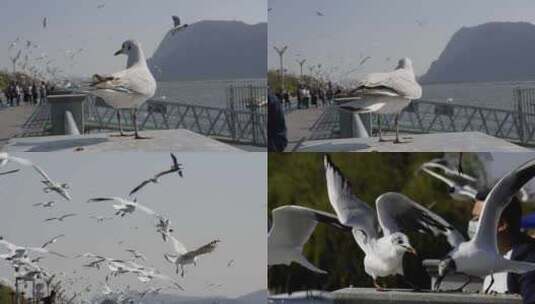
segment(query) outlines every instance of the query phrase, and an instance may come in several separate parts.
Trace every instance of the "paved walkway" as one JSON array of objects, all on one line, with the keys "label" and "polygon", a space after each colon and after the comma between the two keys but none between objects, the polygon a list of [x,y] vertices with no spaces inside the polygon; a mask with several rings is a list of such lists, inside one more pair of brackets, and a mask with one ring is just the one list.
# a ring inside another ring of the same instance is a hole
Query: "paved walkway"
[{"label": "paved walkway", "polygon": [[33,111],[34,107],[30,105],[21,105],[23,106],[8,108],[0,108],[0,150],[6,143],[9,139],[16,135],[20,132],[20,128],[24,123],[29,118]]},{"label": "paved walkway", "polygon": [[290,112],[285,115],[286,124],[288,132],[287,136],[288,138],[288,146],[285,151],[292,151],[296,145],[305,140],[308,140],[312,133],[315,122],[319,119],[326,108],[308,108],[310,109],[295,110]]}]

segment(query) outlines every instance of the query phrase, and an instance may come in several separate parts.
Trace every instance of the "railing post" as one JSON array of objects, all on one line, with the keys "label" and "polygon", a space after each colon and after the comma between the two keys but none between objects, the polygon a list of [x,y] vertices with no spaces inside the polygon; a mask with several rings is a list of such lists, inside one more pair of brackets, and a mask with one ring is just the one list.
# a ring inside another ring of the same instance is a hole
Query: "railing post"
[{"label": "railing post", "polygon": [[236,116],[234,104],[234,86],[230,85],[228,89],[229,94],[228,99],[228,106],[230,109],[230,130],[231,136],[234,141],[236,141],[237,136],[236,131]]},{"label": "railing post", "polygon": [[518,135],[521,143],[525,143],[525,134],[524,117],[522,101],[522,92],[520,88],[517,88],[514,90],[515,100],[517,104],[517,117],[519,125],[518,130]]},{"label": "railing post", "polygon": [[257,131],[256,115],[257,109],[257,105],[254,100],[254,96],[253,89],[252,85],[249,85],[249,106],[251,109],[251,124],[252,138],[253,144],[258,144],[257,141],[256,131]]}]

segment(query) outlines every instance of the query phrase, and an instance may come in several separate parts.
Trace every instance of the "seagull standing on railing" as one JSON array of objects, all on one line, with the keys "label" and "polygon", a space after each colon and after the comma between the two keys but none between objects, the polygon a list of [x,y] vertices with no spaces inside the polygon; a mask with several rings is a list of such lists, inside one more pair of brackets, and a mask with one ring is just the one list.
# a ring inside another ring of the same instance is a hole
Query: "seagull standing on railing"
[{"label": "seagull standing on railing", "polygon": [[[412,100],[419,99],[422,95],[422,88],[417,82],[414,73],[411,60],[408,58],[404,58],[399,61],[398,65],[394,71],[385,73],[373,73],[368,75],[357,83],[357,88],[352,91],[353,97],[337,99],[339,103],[340,108],[351,111],[355,113],[367,113],[374,112],[381,115],[388,114],[395,114],[395,124],[396,138],[394,143],[401,143],[399,136],[399,116],[402,110],[409,105]],[[384,141],[382,137],[380,115],[378,118],[379,140]]]},{"label": "seagull standing on railing", "polygon": [[140,43],[134,40],[127,40],[122,44],[122,48],[114,55],[125,54],[128,56],[126,70],[121,71],[107,76],[103,76],[96,74],[93,77],[93,82],[89,85],[93,88],[88,92],[101,98],[109,105],[117,110],[117,115],[121,136],[126,136],[123,132],[120,117],[120,110],[127,109],[133,110],[134,135],[136,139],[145,139],[146,137],[139,136],[137,122],[137,111],[142,104],[154,96],[157,86],[156,82],[147,65],[145,57]]}]

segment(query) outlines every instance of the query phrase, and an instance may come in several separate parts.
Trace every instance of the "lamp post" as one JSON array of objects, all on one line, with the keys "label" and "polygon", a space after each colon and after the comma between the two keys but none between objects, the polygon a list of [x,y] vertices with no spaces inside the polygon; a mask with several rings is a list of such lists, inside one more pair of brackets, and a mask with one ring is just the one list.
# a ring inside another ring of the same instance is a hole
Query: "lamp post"
[{"label": "lamp post", "polygon": [[283,92],[285,87],[284,78],[284,70],[283,57],[288,48],[288,46],[285,46],[281,48],[279,48],[275,46],[274,48],[277,53],[278,53],[280,60],[280,69],[281,87],[281,93]]},{"label": "lamp post", "polygon": [[297,61],[300,66],[300,77],[302,80],[303,76],[303,67],[306,62],[306,59],[301,59],[303,60],[299,60]]}]

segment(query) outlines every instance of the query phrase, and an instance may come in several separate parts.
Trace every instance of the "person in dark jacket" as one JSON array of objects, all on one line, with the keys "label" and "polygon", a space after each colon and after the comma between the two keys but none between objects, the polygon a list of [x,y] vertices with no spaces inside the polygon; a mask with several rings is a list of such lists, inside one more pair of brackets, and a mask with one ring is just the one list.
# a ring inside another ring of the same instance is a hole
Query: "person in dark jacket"
[{"label": "person in dark jacket", "polygon": [[[503,211],[498,226],[498,231],[497,235],[499,252],[507,258],[517,261],[522,261],[535,263],[535,240],[530,237],[521,231],[522,208],[519,199],[514,196],[510,203]],[[524,304],[535,304],[535,271],[531,271],[523,274],[507,273],[493,275],[494,281],[490,287],[492,291],[497,292],[520,294]],[[472,213],[474,217],[469,225],[469,235],[475,234],[476,227],[476,223],[482,211],[485,199],[490,191],[488,189],[478,192]],[[485,279],[483,290],[489,288],[489,282],[492,282],[491,275]]]},{"label": "person in dark jacket", "polygon": [[288,142],[287,137],[287,132],[285,120],[283,111],[280,100],[274,95],[269,90],[268,95],[268,152],[283,152],[286,147]]}]

